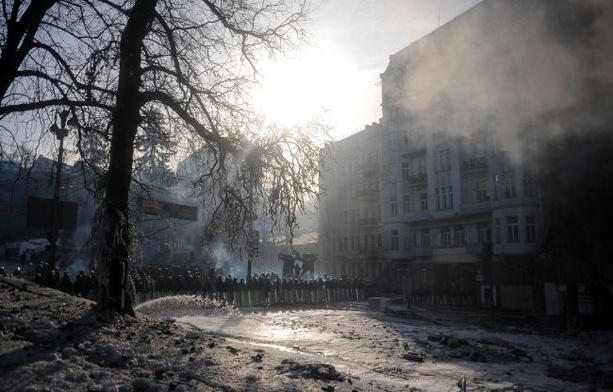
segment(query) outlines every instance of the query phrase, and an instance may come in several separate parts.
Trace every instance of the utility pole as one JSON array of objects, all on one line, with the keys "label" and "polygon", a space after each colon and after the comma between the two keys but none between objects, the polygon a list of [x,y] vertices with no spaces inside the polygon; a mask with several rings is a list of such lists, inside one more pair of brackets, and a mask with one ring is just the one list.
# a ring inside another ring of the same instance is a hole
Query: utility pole
[{"label": "utility pole", "polygon": [[71,127],[76,125],[76,120],[74,117],[67,121],[68,116],[70,112],[67,110],[59,112],[60,122],[60,127],[56,123],[52,124],[49,130],[50,132],[54,133],[59,141],[59,148],[53,198],[52,217],[51,230],[47,238],[51,244],[50,266],[50,270],[54,269],[56,265],[57,253],[57,246],[60,218],[60,211],[59,204],[60,198],[61,176],[63,165],[64,139],[68,134],[67,125]]},{"label": "utility pole", "polygon": [[249,237],[247,241],[248,264],[247,265],[247,279],[251,279],[252,268],[252,264],[253,258],[257,256],[259,249],[259,231],[255,230],[249,230]]}]

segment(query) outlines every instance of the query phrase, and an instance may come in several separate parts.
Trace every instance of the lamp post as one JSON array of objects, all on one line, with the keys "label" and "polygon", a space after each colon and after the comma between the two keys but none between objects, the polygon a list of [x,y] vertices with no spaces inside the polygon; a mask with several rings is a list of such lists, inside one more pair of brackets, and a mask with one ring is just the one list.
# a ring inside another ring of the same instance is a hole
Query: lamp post
[{"label": "lamp post", "polygon": [[483,243],[483,254],[484,268],[490,269],[489,270],[490,300],[490,315],[493,319],[495,315],[495,299],[494,276],[493,253],[493,244],[491,238],[491,231],[488,230],[485,240]]},{"label": "lamp post", "polygon": [[49,132],[54,133],[59,141],[59,148],[56,174],[53,197],[53,206],[51,228],[48,239],[51,244],[50,266],[50,270],[54,270],[56,263],[58,234],[59,228],[59,216],[60,210],[59,206],[60,194],[61,175],[63,166],[64,139],[68,134],[68,130],[66,126],[72,127],[76,125],[76,119],[73,117],[67,121],[69,110],[64,110],[59,113],[60,123],[59,127],[55,121],[51,126]]}]

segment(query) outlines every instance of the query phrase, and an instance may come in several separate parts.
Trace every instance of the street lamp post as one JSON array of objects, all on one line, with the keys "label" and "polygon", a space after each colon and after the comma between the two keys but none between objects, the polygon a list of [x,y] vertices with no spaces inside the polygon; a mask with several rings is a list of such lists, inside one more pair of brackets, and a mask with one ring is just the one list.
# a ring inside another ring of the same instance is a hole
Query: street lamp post
[{"label": "street lamp post", "polygon": [[60,194],[61,176],[63,165],[64,139],[68,134],[67,125],[71,127],[75,125],[76,121],[74,117],[67,121],[68,116],[70,112],[67,110],[59,112],[60,122],[60,127],[56,123],[52,124],[49,130],[50,132],[54,133],[59,141],[59,148],[56,175],[54,187],[51,229],[48,239],[51,244],[50,265],[50,270],[54,269],[56,264],[57,250],[57,245],[59,226],[59,206]]},{"label": "street lamp post", "polygon": [[483,254],[484,268],[490,269],[489,270],[490,300],[490,315],[493,319],[495,315],[495,299],[494,276],[493,253],[493,244],[491,240],[491,232],[489,231],[483,243]]}]

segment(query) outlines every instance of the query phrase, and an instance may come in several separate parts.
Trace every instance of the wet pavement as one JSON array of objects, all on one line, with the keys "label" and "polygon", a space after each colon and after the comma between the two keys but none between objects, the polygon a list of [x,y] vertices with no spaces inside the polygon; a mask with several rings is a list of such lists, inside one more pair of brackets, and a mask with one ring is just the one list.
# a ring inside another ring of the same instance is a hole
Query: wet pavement
[{"label": "wet pavement", "polygon": [[[307,357],[325,361],[357,378],[369,380],[372,386],[387,391],[421,390],[434,391],[459,391],[458,382],[465,378],[468,391],[494,390],[507,391],[570,391],[603,390],[613,383],[605,374],[613,373],[613,335],[606,333],[599,335],[570,336],[534,334],[527,327],[497,328],[481,328],[480,323],[487,318],[487,310],[472,312],[461,310],[434,311],[393,307],[384,312],[370,310],[367,302],[346,302],[327,307],[303,306],[241,310],[211,310],[170,306],[150,312],[161,317],[169,317],[201,329],[267,349],[280,351],[295,359]],[[565,377],[574,372],[576,377]]]}]

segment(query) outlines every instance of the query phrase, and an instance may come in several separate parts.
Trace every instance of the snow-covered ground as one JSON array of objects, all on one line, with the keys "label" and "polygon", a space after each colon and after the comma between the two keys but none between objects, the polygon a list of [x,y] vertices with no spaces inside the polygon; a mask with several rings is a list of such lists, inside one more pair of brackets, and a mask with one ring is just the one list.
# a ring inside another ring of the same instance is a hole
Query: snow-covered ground
[{"label": "snow-covered ground", "polygon": [[303,307],[245,310],[222,307],[198,297],[181,296],[160,299],[141,305],[136,318],[95,311],[93,302],[11,277],[0,277],[0,391],[119,391],[123,392],[198,391],[412,391],[459,391],[458,381],[465,379],[467,391],[595,391],[613,387],[613,334],[609,332],[584,332],[576,336],[564,336],[501,332],[466,326],[446,327],[418,319],[391,317],[368,309],[365,303],[345,303],[329,307]]},{"label": "snow-covered ground", "polygon": [[[369,310],[366,303],[347,303],[328,308],[263,309],[252,311],[197,310],[189,306],[190,298],[183,297],[163,300],[143,306],[141,310],[160,317],[171,317],[182,323],[238,341],[271,350],[277,350],[289,353],[298,360],[301,356],[316,357],[355,378],[368,381],[371,386],[387,391],[425,390],[430,391],[458,391],[457,382],[465,378],[467,390],[537,391],[581,391],[613,388],[613,333],[585,332],[577,336],[547,336],[525,333],[497,332],[469,326],[462,328],[441,326],[415,318],[400,318]],[[185,301],[184,307],[175,308],[171,303]]]}]

